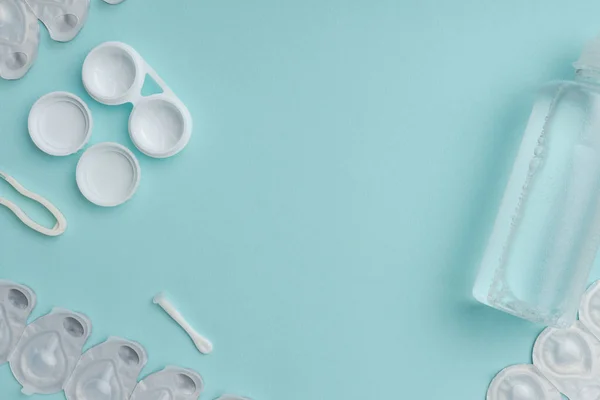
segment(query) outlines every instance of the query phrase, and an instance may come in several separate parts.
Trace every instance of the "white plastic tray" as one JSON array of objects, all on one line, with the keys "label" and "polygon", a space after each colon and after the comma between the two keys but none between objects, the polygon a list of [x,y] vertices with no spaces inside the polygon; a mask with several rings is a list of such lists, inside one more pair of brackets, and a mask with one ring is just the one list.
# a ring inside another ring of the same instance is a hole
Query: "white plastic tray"
[{"label": "white plastic tray", "polygon": [[[143,153],[154,158],[164,158],[177,154],[186,146],[190,138],[192,129],[192,119],[188,110],[156,73],[132,47],[120,42],[106,42],[93,49],[84,60],[82,76],[84,86],[91,97],[101,103],[109,105],[118,105],[131,102],[134,106],[129,121],[129,133],[134,145]],[[145,96],[141,92],[147,74],[162,88],[163,93]]]}]

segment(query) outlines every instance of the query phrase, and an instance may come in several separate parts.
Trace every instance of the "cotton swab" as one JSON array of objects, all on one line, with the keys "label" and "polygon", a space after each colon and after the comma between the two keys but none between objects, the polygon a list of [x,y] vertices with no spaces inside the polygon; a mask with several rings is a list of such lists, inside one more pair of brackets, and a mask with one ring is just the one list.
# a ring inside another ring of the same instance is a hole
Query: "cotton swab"
[{"label": "cotton swab", "polygon": [[212,343],[207,339],[194,330],[181,314],[164,295],[162,292],[153,297],[153,302],[161,307],[173,320],[179,324],[190,337],[199,351],[203,354],[210,354],[213,349]]}]

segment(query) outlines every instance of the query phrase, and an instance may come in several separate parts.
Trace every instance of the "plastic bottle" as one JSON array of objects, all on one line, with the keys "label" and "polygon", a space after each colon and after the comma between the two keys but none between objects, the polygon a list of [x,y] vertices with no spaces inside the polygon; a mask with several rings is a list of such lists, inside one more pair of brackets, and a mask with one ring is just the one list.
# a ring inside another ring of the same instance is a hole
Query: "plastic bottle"
[{"label": "plastic bottle", "polygon": [[576,80],[554,82],[544,86],[537,97],[519,149],[480,267],[473,294],[478,301],[517,316],[545,325],[567,327],[573,323],[600,243],[600,37],[586,46],[580,58],[574,65],[576,72]]}]

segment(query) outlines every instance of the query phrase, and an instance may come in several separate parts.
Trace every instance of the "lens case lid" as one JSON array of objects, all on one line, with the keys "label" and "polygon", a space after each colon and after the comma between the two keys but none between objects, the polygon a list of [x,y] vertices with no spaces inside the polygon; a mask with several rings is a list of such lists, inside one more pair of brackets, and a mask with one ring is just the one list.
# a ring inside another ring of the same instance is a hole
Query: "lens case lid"
[{"label": "lens case lid", "polygon": [[64,384],[71,374],[81,355],[81,351],[91,332],[91,322],[85,315],[56,307],[48,314],[37,319],[27,326],[16,347],[9,357],[10,368],[15,378],[23,387],[22,392],[29,395],[34,394],[53,394],[61,391]]},{"label": "lens case lid", "polygon": [[28,128],[31,139],[39,149],[50,155],[59,156],[66,156],[78,152],[89,140],[92,130],[93,122],[90,110],[82,99],[73,94],[65,92],[54,92],[43,96],[34,103],[29,114],[28,123]]},{"label": "lens case lid", "polygon": [[108,340],[91,348],[82,355],[73,373],[64,386],[65,395],[67,400],[93,400],[116,399],[128,399],[137,384],[137,377],[147,362],[147,354],[145,350],[139,343],[116,337],[110,337]]},{"label": "lens case lid", "polygon": [[0,365],[5,363],[8,359],[9,355],[16,345],[26,327],[27,319],[35,307],[36,303],[36,295],[34,291],[27,286],[4,280],[0,280]]},{"label": "lens case lid", "polygon": [[111,207],[119,205],[129,200],[137,190],[141,176],[141,171],[138,161],[132,152],[120,144],[107,142],[94,145],[86,150],[78,162],[76,170],[76,180],[81,193],[91,202],[102,207]]},{"label": "lens case lid", "polygon": [[[186,146],[190,139],[192,127],[192,119],[188,110],[158,75],[132,47],[120,42],[106,42],[93,49],[86,58],[83,65],[82,76],[84,87],[91,97],[101,103],[108,105],[118,105],[131,102],[134,106],[129,120],[129,132],[132,142],[143,153],[154,158],[164,158],[177,154]],[[163,89],[162,93],[143,97],[141,92],[147,74]]]},{"label": "lens case lid", "polygon": [[172,366],[168,366],[162,370],[154,373],[148,376],[138,383],[129,400],[144,400],[150,398],[163,398],[166,400],[197,400],[204,388],[204,384],[201,375],[192,370],[184,368]]},{"label": "lens case lid", "polygon": [[37,57],[39,44],[39,26],[37,18],[25,2],[21,0],[0,0],[0,78],[11,80],[19,79],[25,75],[29,70]]}]

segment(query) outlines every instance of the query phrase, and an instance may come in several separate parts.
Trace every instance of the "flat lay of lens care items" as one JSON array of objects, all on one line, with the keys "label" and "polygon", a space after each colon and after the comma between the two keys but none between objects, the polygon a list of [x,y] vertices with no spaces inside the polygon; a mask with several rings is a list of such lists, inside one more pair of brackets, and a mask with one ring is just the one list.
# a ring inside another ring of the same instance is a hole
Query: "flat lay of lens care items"
[{"label": "flat lay of lens care items", "polygon": [[380,398],[523,400],[600,400],[600,69],[599,2],[432,0],[342,0],[293,2],[278,0],[0,0],[0,399],[137,400],[363,399]]}]

